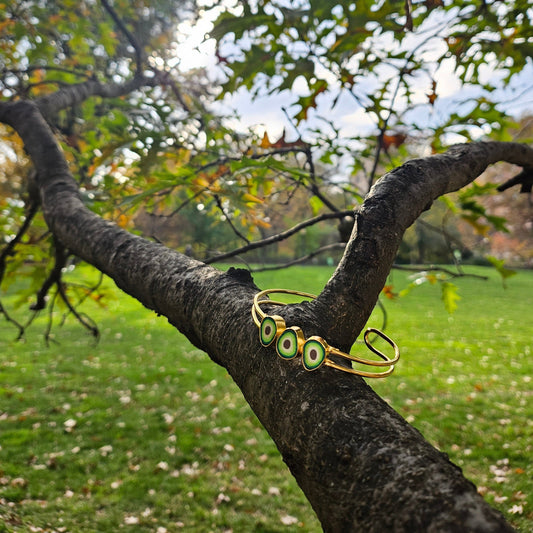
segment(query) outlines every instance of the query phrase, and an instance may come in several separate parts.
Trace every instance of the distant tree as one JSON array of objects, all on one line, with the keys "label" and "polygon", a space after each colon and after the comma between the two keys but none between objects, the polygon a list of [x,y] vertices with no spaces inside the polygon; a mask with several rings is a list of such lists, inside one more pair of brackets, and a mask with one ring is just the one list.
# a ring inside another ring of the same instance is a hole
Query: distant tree
[{"label": "distant tree", "polygon": [[[437,155],[414,159],[392,170],[403,155],[406,111],[416,103],[411,81],[418,71],[427,75],[429,107],[439,98],[435,72],[422,61],[423,46],[417,41],[412,52],[402,49],[411,34],[428,43],[430,34],[447,45],[441,56],[451,57],[463,83],[491,92],[492,86],[481,78],[486,61],[509,82],[524,68],[532,42],[528,2],[462,2],[455,7],[436,2],[337,3],[317,1],[279,6],[272,2],[240,3],[240,11],[222,13],[213,33],[220,41],[233,34],[240,41],[233,60],[220,44],[218,58],[231,70],[224,90],[268,88],[294,90],[298,77],[306,79],[307,93],[297,96],[300,108],[294,119],[303,122],[326,91],[348,92],[376,122],[378,135],[356,135],[343,145],[319,132],[316,140],[243,136],[213,114],[205,72],[181,72],[174,50],[176,21],[194,17],[191,5],[168,2],[57,1],[0,3],[1,90],[0,121],[10,128],[4,129],[2,197],[4,245],[0,253],[0,278],[4,288],[20,273],[32,276],[33,310],[44,308],[50,296],[63,299],[73,314],[96,335],[98,328],[77,311],[75,295],[62,280],[62,271],[71,256],[79,257],[113,279],[120,288],[169,321],[216,362],[226,368],[275,442],[326,531],[511,531],[510,527],[482,498],[445,455],[433,448],[359,378],[327,367],[312,374],[277,357],[274,350],[261,347],[250,311],[257,290],[248,270],[231,269],[225,272],[128,231],[135,208],[166,215],[200,203],[232,228],[243,244],[226,258],[279,241],[324,219],[337,220],[348,243],[337,269],[315,301],[278,310],[288,323],[300,326],[306,336],[316,334],[347,351],[366,324],[392,266],[404,232],[436,198],[466,186],[492,164],[504,160],[524,169],[512,182],[529,191],[533,169],[533,149],[525,144],[495,141],[458,144]],[[441,151],[447,134],[465,124],[464,136],[482,131],[499,133],[505,115],[482,95],[469,110],[434,128],[432,147]],[[307,190],[313,217],[281,233],[253,241],[256,228],[268,229],[270,210],[299,190]],[[335,183],[347,205],[336,206],[328,194],[331,175],[317,175],[315,157],[333,166],[335,156],[354,152],[353,169],[363,174],[362,190],[349,179]],[[0,303],[0,312],[24,335],[25,330]],[[443,30],[428,31],[426,19],[446,22]],[[392,169],[375,183],[380,168]],[[21,142],[32,166],[27,170]],[[364,77],[373,83],[364,90]]]}]

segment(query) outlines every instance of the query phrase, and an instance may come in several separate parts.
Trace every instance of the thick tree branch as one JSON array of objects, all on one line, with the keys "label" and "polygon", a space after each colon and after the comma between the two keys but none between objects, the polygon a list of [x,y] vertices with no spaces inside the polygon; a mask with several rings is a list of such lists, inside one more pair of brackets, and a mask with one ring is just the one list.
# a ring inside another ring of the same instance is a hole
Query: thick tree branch
[{"label": "thick tree branch", "polygon": [[466,186],[481,174],[490,165],[499,161],[504,161],[528,168],[533,167],[533,147],[518,143],[488,142],[457,145],[449,149],[446,153],[426,158],[412,160],[387,174],[374,185],[359,211],[355,215],[355,223],[351,238],[344,255],[335,272],[322,293],[314,304],[324,312],[334,303],[335,311],[326,327],[334,343],[350,346],[364,326],[370,315],[388,275],[405,231],[438,197]]},{"label": "thick tree branch", "polygon": [[[277,445],[283,457],[317,513],[326,532],[364,531],[369,532],[459,532],[500,533],[512,531],[501,516],[489,507],[446,456],[432,447],[359,378],[329,368],[307,373],[298,361],[282,361],[271,348],[262,348],[250,312],[253,296],[257,290],[247,272],[231,269],[226,274],[163,247],[136,237],[90,213],[79,199],[75,183],[49,129],[36,106],[23,102],[0,105],[0,120],[16,128],[37,168],[44,215],[52,232],[67,248],[112,277],[119,286],[182,330],[188,338],[226,368]],[[474,146],[454,149],[449,155],[408,163],[379,182],[365,202],[341,264],[318,302],[274,308],[291,325],[299,325],[307,336],[318,333],[329,339],[354,329],[346,326],[343,311],[361,321],[391,265],[400,236],[421,210],[436,197],[461,186],[481,172],[496,157],[531,166],[533,151],[525,146]],[[460,167],[454,173],[447,168],[451,162]],[[345,326],[336,328],[337,319]]]}]

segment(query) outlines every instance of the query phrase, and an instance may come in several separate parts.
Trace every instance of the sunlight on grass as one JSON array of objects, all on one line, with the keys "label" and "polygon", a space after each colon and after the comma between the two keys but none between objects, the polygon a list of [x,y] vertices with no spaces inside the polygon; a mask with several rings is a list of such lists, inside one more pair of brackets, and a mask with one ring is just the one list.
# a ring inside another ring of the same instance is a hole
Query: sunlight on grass
[{"label": "sunlight on grass", "polygon": [[[89,532],[94,531],[210,531],[321,531],[317,519],[278,455],[277,451],[226,372],[193,347],[162,318],[157,317],[123,294],[100,308],[85,309],[100,325],[103,336],[98,346],[72,321],[54,331],[57,343],[45,348],[40,327],[34,328],[23,344],[10,341],[16,333],[4,322],[0,323],[0,520],[0,532],[23,531]],[[504,289],[494,273],[488,282],[467,278],[457,281],[462,299],[454,316],[448,315],[441,304],[438,286],[421,286],[405,298],[387,302],[388,332],[402,348],[402,358],[391,378],[370,383],[376,391],[457,464],[475,482],[488,501],[502,511],[515,527],[527,532],[533,523],[532,421],[531,390],[533,331],[528,319],[532,304],[533,272],[519,272]],[[284,272],[255,275],[259,287],[284,287],[316,293],[330,275],[331,269],[302,267]],[[390,281],[399,289],[406,285],[405,274],[394,273]],[[371,319],[379,328],[381,315]]]}]

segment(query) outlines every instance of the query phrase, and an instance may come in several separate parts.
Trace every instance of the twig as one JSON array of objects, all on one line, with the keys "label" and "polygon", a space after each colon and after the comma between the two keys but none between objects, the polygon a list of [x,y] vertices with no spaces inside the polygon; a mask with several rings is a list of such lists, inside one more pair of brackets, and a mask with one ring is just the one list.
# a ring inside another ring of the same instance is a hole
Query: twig
[{"label": "twig", "polygon": [[81,324],[87,329],[88,329],[95,339],[95,341],[98,341],[100,334],[99,330],[94,321],[84,314],[79,313],[69,300],[65,290],[65,286],[60,280],[57,284],[58,292],[61,298],[66,305],[68,309]]},{"label": "twig", "polygon": [[65,266],[69,255],[63,246],[63,245],[56,241],[55,244],[55,263],[53,268],[49,275],[44,282],[37,294],[37,299],[35,303],[30,306],[30,310],[38,311],[44,309],[46,306],[46,298],[50,289],[54,285],[59,285],[61,281],[62,270]]},{"label": "twig", "polygon": [[203,262],[207,264],[218,262],[255,249],[270,245],[288,238],[298,232],[321,221],[330,219],[341,218],[348,216],[353,216],[353,210],[348,210],[331,213],[325,213],[302,222],[285,231],[261,240],[254,242],[242,247],[229,252],[223,253],[217,256],[209,258]]},{"label": "twig", "polygon": [[229,216],[226,212],[218,195],[216,194],[215,193],[214,198],[218,207],[222,213],[225,218],[226,221],[230,226],[233,231],[239,238],[243,240],[248,244],[250,243],[249,239],[246,238],[235,226],[232,222]]},{"label": "twig", "polygon": [[465,277],[470,277],[485,280],[489,279],[488,276],[485,276],[477,274],[461,272],[455,272],[451,270],[446,268],[433,265],[410,266],[397,264],[392,265],[393,269],[402,271],[419,272],[431,271],[432,272],[441,272],[447,274],[452,278]]},{"label": "twig", "polygon": [[38,70],[52,71],[61,72],[90,79],[92,77],[92,73],[87,75],[86,69],[80,67],[72,69],[68,69],[63,67],[48,65],[30,65],[23,69],[14,69],[4,68],[0,70],[0,75],[3,75],[9,73],[16,75],[17,74],[26,74]]},{"label": "twig", "polygon": [[533,167],[524,167],[522,171],[518,174],[497,187],[498,192],[502,192],[513,186],[520,185],[520,193],[531,193],[533,186]]},{"label": "twig", "polygon": [[444,229],[444,227],[439,228],[424,220],[419,218],[416,223],[434,232],[441,234],[446,240],[449,244],[454,243],[463,250],[466,250],[467,248],[461,240],[454,236]]},{"label": "twig", "polygon": [[333,243],[319,248],[316,250],[306,255],[291,261],[282,264],[274,265],[252,269],[251,268],[251,272],[258,272],[278,270],[284,269],[307,261],[311,259],[316,256],[329,251],[339,250],[343,250],[347,243]]},{"label": "twig", "polygon": [[0,282],[2,281],[5,271],[6,264],[6,260],[8,256],[12,255],[15,246],[22,238],[28,229],[38,209],[38,205],[37,202],[31,202],[28,211],[28,213],[22,225],[17,233],[6,245],[0,254]]},{"label": "twig", "polygon": [[336,212],[340,210],[328,199],[323,195],[318,186],[316,179],[315,168],[312,153],[310,146],[307,146],[304,151],[309,169],[310,176],[309,176],[311,184],[310,189],[312,193],[324,203],[331,211]]},{"label": "twig", "polygon": [[53,311],[55,303],[58,294],[57,290],[52,297],[48,312],[48,319],[46,328],[44,334],[45,343],[48,348],[51,340],[52,341],[57,344],[59,343],[56,340],[51,338],[51,332],[53,324]]},{"label": "twig", "polygon": [[[175,80],[171,77],[169,72],[158,70],[154,70],[154,72],[160,79],[162,83],[167,85],[170,87],[176,98],[185,111],[189,113],[191,112],[190,106],[186,103],[180,90]],[[202,122],[203,122],[203,119],[198,119]]]},{"label": "twig", "polygon": [[112,6],[108,2],[107,0],[101,0],[101,4],[111,17],[120,30],[126,37],[129,42],[134,49],[135,53],[136,69],[136,76],[140,76],[142,72],[143,64],[143,51],[141,46],[135,37],[128,29],[125,25]]},{"label": "twig", "polygon": [[5,319],[10,323],[12,324],[18,329],[19,333],[17,339],[21,339],[24,335],[25,329],[25,327],[18,322],[18,321],[11,317],[7,310],[6,309],[3,305],[1,301],[0,302],[0,314],[4,315]]}]

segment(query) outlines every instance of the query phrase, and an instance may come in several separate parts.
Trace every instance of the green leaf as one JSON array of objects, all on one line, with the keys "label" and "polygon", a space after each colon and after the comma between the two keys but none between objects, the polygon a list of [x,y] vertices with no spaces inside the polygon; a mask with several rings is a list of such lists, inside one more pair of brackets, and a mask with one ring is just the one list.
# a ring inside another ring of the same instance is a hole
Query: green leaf
[{"label": "green leaf", "polygon": [[318,214],[320,210],[323,206],[324,205],[321,199],[315,196],[313,196],[309,199],[309,203],[312,211],[313,216],[319,215]]},{"label": "green leaf", "polygon": [[242,38],[244,34],[260,26],[275,23],[275,19],[273,16],[262,13],[260,14],[244,16],[235,16],[224,12],[215,23],[213,28],[210,33],[211,38],[218,40],[230,33],[234,34],[236,40]]},{"label": "green leaf", "polygon": [[506,287],[505,280],[510,277],[516,274],[516,271],[509,269],[504,266],[504,260],[500,260],[493,256],[487,256],[487,260],[494,266],[500,275],[502,279],[503,286]]},{"label": "green leaf", "polygon": [[441,283],[441,288],[442,292],[441,294],[441,298],[448,313],[452,314],[457,308],[457,303],[461,298],[458,294],[458,287],[454,284],[450,282],[446,281]]}]

